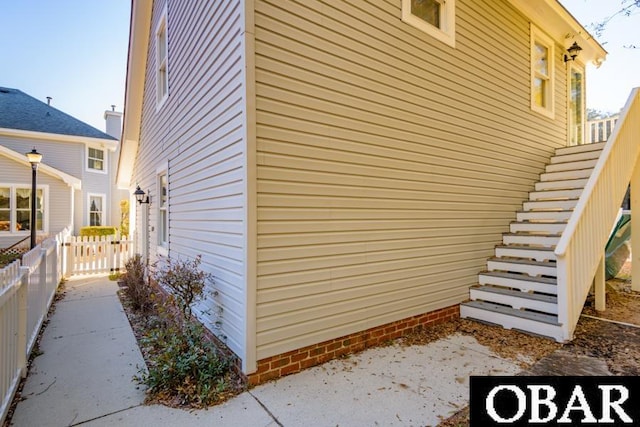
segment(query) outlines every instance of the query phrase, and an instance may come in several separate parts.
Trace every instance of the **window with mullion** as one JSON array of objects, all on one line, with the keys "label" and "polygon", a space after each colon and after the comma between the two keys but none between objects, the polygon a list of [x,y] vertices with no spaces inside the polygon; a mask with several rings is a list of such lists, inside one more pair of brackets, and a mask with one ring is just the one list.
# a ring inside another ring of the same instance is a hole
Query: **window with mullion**
[{"label": "window with mullion", "polygon": [[168,229],[168,181],[166,172],[158,174],[158,185],[160,198],[158,208],[158,245],[166,248],[168,245],[169,230]]},{"label": "window with mullion", "polygon": [[93,148],[88,148],[88,163],[87,165],[88,169],[102,172],[105,171],[104,158],[104,150]]}]

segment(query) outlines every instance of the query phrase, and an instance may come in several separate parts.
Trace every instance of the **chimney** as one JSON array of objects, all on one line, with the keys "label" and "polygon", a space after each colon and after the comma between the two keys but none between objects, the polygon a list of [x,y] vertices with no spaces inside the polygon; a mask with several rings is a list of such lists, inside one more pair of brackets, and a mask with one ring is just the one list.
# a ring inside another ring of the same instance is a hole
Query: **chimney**
[{"label": "chimney", "polygon": [[106,122],[106,133],[111,136],[119,140],[121,136],[122,130],[122,112],[115,112],[115,105],[111,105],[111,110],[107,110],[104,114],[104,118]]},{"label": "chimney", "polygon": [[49,106],[51,105],[51,101],[53,98],[49,96],[46,97],[47,101],[47,105]]}]

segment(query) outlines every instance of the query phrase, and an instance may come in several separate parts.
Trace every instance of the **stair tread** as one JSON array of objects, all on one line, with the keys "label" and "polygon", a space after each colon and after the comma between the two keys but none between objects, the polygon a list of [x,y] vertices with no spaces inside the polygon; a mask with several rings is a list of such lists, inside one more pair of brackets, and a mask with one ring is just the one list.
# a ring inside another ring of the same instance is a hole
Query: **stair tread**
[{"label": "stair tread", "polygon": [[539,234],[542,232],[537,231],[535,235],[530,232],[520,231],[516,232],[508,232],[501,234],[504,236],[518,236],[522,237],[526,236],[545,237],[561,237],[561,233],[549,233]]},{"label": "stair tread", "polygon": [[529,282],[533,282],[557,285],[557,279],[555,278],[542,277],[530,276],[522,274],[501,272],[491,271],[482,271],[479,275],[483,276],[498,277]]},{"label": "stair tread", "polygon": [[[573,212],[573,209],[563,209],[554,211],[542,210],[528,210],[530,211],[520,210],[516,211],[516,213],[526,214],[539,212],[540,213],[554,212],[555,213],[568,213]],[[565,223],[568,221],[564,221]]]},{"label": "stair tread", "polygon": [[536,261],[524,258],[514,258],[496,257],[492,257],[487,260],[489,261],[498,262],[510,263],[515,264],[523,264],[537,266],[551,266],[555,267],[557,262],[551,261]]},{"label": "stair tread", "polygon": [[524,292],[516,290],[493,286],[483,285],[485,286],[475,286],[471,289],[477,290],[515,297],[538,301],[542,302],[553,303],[557,303],[557,296],[546,295],[534,293]]},{"label": "stair tread", "polygon": [[579,153],[572,153],[574,154],[570,154],[556,155],[552,157],[555,159],[560,159],[560,161],[557,160],[552,162],[551,161],[547,164],[552,165],[562,165],[571,163],[582,162],[586,162],[591,161],[598,160],[598,157],[589,158],[577,159],[561,159],[561,157],[569,157]]},{"label": "stair tread", "polygon": [[[526,203],[537,202],[547,202],[545,203],[553,202],[553,200],[527,200]],[[575,197],[573,198],[564,199],[563,201],[570,201],[574,200],[577,201],[580,199]],[[542,190],[545,191],[557,191],[555,190]]]},{"label": "stair tread", "polygon": [[585,152],[602,150],[607,142],[600,142],[598,143],[583,144],[566,147],[560,147],[555,150],[556,155],[567,155],[565,154],[559,154],[566,152],[570,154],[580,153]]},{"label": "stair tread", "polygon": [[507,315],[523,318],[530,320],[557,326],[561,326],[558,322],[558,317],[553,315],[545,314],[522,310],[517,310],[509,307],[482,301],[470,301],[461,304],[466,306],[488,311],[496,312]]},{"label": "stair tread", "polygon": [[536,250],[553,252],[555,248],[551,247],[539,247],[535,246],[535,247],[528,245],[513,244],[505,245],[500,244],[495,246],[497,247],[495,248],[502,248],[529,250]]},{"label": "stair tread", "polygon": [[547,220],[543,222],[527,220],[524,220],[522,221],[513,221],[509,224],[543,224],[548,225],[567,224],[568,222],[569,221]]}]

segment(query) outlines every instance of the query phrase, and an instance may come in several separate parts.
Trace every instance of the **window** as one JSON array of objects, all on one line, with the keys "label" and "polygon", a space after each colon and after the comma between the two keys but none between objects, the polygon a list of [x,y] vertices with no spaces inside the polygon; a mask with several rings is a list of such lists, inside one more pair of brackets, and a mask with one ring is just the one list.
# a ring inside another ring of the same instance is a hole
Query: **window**
[{"label": "window", "polygon": [[106,173],[105,155],[105,151],[101,149],[94,148],[88,147],[87,152],[87,166],[88,170],[101,172]]},{"label": "window", "polygon": [[103,221],[104,203],[105,196],[101,195],[89,194],[89,207],[88,211],[89,215],[89,226],[100,226],[104,225]]},{"label": "window", "polygon": [[168,57],[167,20],[167,11],[165,9],[156,29],[156,84],[157,106],[160,107],[164,102],[168,95]]},{"label": "window", "polygon": [[402,0],[402,20],[452,47],[455,47],[455,0]]},{"label": "window", "polygon": [[168,229],[168,183],[166,170],[158,174],[159,201],[158,206],[158,245],[164,248],[168,248],[168,236],[169,238]]},{"label": "window", "polygon": [[542,33],[535,27],[531,25],[531,106],[532,110],[536,111],[550,118],[554,118],[554,99],[553,95],[554,91],[554,43],[550,38]]},{"label": "window", "polygon": [[[29,186],[25,185],[0,185],[0,232],[19,232],[31,230],[31,190]],[[41,188],[36,190],[36,231],[45,231],[44,198],[45,190]]]},{"label": "window", "polygon": [[11,189],[3,186],[0,190],[0,232],[5,231],[11,231]]}]

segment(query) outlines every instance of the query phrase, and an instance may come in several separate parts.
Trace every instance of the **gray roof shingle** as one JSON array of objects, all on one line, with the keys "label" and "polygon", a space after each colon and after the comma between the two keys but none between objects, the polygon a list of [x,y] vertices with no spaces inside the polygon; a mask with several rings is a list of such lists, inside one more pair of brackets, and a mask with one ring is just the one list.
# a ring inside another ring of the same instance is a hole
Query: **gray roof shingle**
[{"label": "gray roof shingle", "polygon": [[0,128],[16,129],[47,133],[116,140],[115,138],[67,114],[16,89],[0,87]]}]

